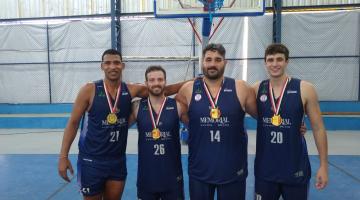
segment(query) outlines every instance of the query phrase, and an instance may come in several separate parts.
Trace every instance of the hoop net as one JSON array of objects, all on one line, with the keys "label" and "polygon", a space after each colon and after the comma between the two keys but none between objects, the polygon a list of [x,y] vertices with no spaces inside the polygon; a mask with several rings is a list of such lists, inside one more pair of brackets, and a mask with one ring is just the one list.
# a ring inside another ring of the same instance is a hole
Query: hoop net
[{"label": "hoop net", "polygon": [[204,11],[208,11],[209,13],[209,17],[212,22],[212,16],[214,12],[215,14],[215,11],[220,10],[222,8],[224,1],[225,0],[199,0],[200,2],[204,4]]}]

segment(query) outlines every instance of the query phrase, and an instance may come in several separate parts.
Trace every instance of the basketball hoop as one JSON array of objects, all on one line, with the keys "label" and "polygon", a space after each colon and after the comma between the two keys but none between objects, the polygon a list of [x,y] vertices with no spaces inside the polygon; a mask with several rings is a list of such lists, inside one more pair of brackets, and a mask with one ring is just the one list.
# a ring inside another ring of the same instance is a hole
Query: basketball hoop
[{"label": "basketball hoop", "polygon": [[224,0],[199,0],[200,2],[204,4],[204,11],[215,11],[221,9],[221,8],[223,5],[224,4]]},{"label": "basketball hoop", "polygon": [[210,22],[211,20],[212,22],[213,13],[214,13],[222,8],[223,4],[224,4],[224,0],[199,0],[200,2],[204,4],[204,11],[209,13]]},{"label": "basketball hoop", "polygon": [[210,14],[214,17],[219,17],[252,16],[259,16],[264,14],[265,10],[265,0],[154,0],[154,14],[156,18],[204,18],[208,18]]},{"label": "basketball hoop", "polygon": [[212,22],[212,18],[213,12],[214,14],[216,10],[217,11],[221,9],[224,4],[224,0],[199,0],[200,2],[204,4],[204,11],[209,12],[209,17]]}]

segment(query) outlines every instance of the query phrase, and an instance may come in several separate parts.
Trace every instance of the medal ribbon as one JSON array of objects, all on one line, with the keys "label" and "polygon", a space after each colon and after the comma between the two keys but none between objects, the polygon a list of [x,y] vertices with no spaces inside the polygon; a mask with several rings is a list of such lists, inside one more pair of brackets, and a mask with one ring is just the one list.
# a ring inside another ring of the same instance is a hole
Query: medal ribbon
[{"label": "medal ribbon", "polygon": [[153,129],[156,129],[158,126],[162,111],[164,107],[167,97],[165,97],[160,108],[159,112],[157,116],[156,121],[155,120],[153,113],[152,107],[151,105],[150,98],[148,98],[148,102],[149,112],[151,119],[153,127]]},{"label": "medal ribbon", "polygon": [[108,93],[105,82],[104,80],[103,83],[104,88],[108,103],[110,110],[111,113],[115,113],[116,106],[119,100],[119,96],[121,89],[121,82],[118,88],[115,101],[114,106],[112,106],[109,93]]},{"label": "medal ribbon", "polygon": [[205,90],[206,93],[212,108],[216,108],[219,97],[224,81],[223,79],[222,85],[221,85],[219,90],[218,91],[216,96],[215,99],[213,99],[206,84],[204,79],[203,78],[203,83]]},{"label": "medal ribbon", "polygon": [[270,80],[269,83],[269,90],[271,103],[274,111],[275,116],[276,115],[278,115],[280,108],[280,107],[283,97],[284,92],[289,81],[289,78],[287,77],[285,82],[282,88],[282,90],[278,100],[276,104],[276,106],[274,101],[275,97],[274,99],[273,89]]}]

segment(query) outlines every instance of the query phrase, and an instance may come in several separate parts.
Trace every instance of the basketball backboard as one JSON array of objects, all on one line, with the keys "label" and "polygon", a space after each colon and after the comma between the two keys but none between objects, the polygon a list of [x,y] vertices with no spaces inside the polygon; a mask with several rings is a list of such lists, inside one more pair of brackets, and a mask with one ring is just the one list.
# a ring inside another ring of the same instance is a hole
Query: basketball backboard
[{"label": "basketball backboard", "polygon": [[[209,11],[204,7],[203,0],[154,0],[154,9],[155,17],[160,18],[175,18],[198,17],[207,17],[210,15]],[[265,0],[223,0],[223,6],[219,9],[211,13],[212,17],[240,16],[252,16],[263,15],[265,10]]]}]

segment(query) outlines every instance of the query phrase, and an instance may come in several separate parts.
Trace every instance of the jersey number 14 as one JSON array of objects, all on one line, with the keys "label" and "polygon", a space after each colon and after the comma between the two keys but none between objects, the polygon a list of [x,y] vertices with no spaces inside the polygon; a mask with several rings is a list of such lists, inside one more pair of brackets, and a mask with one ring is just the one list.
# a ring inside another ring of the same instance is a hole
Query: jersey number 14
[{"label": "jersey number 14", "polygon": [[220,142],[221,138],[220,131],[218,130],[215,131],[211,130],[210,129],[211,142]]}]

